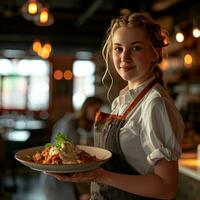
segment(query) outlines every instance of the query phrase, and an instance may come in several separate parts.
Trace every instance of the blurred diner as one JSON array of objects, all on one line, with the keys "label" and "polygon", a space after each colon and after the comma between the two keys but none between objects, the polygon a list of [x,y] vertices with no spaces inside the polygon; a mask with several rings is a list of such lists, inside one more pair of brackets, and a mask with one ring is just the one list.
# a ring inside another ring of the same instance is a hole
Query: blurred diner
[{"label": "blurred diner", "polygon": [[[85,99],[80,109],[75,112],[71,113],[65,113],[63,117],[57,121],[53,127],[52,131],[51,142],[53,143],[57,134],[60,133],[66,135],[69,140],[75,144],[94,146],[93,129],[93,125],[95,118],[96,113],[100,110],[103,105],[103,100],[96,96],[90,96]],[[47,200],[57,200],[57,196],[59,193],[59,200],[65,200],[67,196],[71,200],[90,200],[90,183],[83,184],[63,183],[57,180],[42,173],[40,179],[41,177],[41,188],[44,188],[44,192]]]}]

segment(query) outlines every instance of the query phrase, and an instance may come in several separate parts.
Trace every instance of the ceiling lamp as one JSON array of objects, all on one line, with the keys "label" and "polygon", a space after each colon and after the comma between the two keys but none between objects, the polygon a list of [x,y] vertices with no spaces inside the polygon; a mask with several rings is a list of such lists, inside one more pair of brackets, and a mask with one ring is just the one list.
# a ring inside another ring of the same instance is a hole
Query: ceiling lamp
[{"label": "ceiling lamp", "polygon": [[46,7],[42,7],[44,8],[41,8],[39,13],[36,17],[34,21],[35,24],[39,26],[49,26],[53,24],[54,22],[54,18],[52,14],[50,13],[48,8]]},{"label": "ceiling lamp", "polygon": [[27,0],[25,4],[22,6],[21,11],[24,18],[28,20],[33,20],[35,17],[36,16],[38,15],[39,11],[40,10],[42,6],[40,2],[36,0]]}]

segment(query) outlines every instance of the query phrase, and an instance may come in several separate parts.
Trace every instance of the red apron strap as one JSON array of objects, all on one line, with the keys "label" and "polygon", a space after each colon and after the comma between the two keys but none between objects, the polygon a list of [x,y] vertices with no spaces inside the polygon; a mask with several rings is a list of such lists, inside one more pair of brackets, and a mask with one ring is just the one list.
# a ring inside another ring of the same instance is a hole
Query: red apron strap
[{"label": "red apron strap", "polygon": [[102,112],[97,112],[95,119],[95,122],[103,122],[112,120],[113,118],[116,119],[120,119],[118,120],[122,119],[122,115],[111,114]]},{"label": "red apron strap", "polygon": [[151,81],[140,93],[133,101],[127,109],[123,114],[122,117],[123,119],[126,118],[126,117],[129,113],[137,104],[147,93],[157,82],[157,80],[155,79]]},{"label": "red apron strap", "polygon": [[113,119],[116,119],[121,120],[126,118],[126,117],[129,113],[137,104],[145,95],[157,82],[157,80],[155,79],[149,83],[141,92],[133,101],[130,105],[122,115],[111,114],[102,112],[98,112],[96,115],[95,122],[102,122],[109,121]]}]

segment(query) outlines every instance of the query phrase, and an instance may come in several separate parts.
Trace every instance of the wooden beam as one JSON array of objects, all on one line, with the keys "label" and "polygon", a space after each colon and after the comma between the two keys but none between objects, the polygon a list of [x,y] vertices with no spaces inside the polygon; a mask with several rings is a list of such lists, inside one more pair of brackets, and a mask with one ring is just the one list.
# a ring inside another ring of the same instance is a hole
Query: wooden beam
[{"label": "wooden beam", "polygon": [[80,27],[81,26],[95,13],[102,4],[104,0],[95,0],[91,5],[79,18],[76,24],[76,26]]}]

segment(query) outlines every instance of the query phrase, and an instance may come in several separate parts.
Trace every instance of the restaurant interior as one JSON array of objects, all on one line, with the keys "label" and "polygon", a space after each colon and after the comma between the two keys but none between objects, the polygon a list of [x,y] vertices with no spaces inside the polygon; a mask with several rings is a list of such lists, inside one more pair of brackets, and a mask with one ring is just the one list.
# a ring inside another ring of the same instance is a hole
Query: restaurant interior
[{"label": "restaurant interior", "polygon": [[[14,155],[20,149],[43,145],[50,141],[53,126],[66,112],[73,112],[79,109],[86,97],[94,95],[98,96],[104,100],[106,110],[110,106],[110,102],[117,96],[119,91],[123,88],[125,83],[116,75],[117,80],[110,94],[110,99],[107,98],[107,90],[102,83],[102,77],[106,68],[101,55],[102,43],[111,19],[119,15],[125,15],[131,12],[147,12],[159,22],[163,28],[168,31],[170,38],[170,44],[166,49],[166,54],[160,66],[164,72],[169,92],[182,115],[186,126],[184,138],[182,144],[184,156],[180,162],[180,185],[176,200],[200,200],[200,161],[196,156],[197,147],[200,142],[200,17],[199,13],[200,7],[200,0],[80,0],[0,0],[0,148],[0,200],[46,200],[39,185],[40,173],[24,166],[15,160]],[[37,3],[38,7],[36,11],[27,9],[29,3]]]}]

